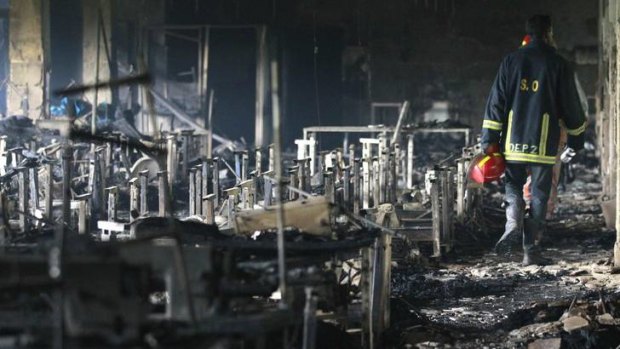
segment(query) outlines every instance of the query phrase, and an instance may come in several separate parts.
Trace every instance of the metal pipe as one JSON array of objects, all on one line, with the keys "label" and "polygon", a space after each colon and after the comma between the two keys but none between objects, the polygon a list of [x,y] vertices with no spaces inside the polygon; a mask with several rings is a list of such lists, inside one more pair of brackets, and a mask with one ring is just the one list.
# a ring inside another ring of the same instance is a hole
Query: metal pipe
[{"label": "metal pipe", "polygon": [[[384,148],[382,153],[380,153],[378,164],[378,176],[379,174],[378,182],[378,186],[377,191],[379,195],[379,203],[383,203],[387,202],[386,200],[387,174],[389,166],[389,162],[387,148]],[[377,204],[374,205],[377,206]]]},{"label": "metal pipe", "polygon": [[330,170],[334,167],[333,160],[334,159],[330,151],[321,151],[320,154],[321,162],[321,166],[320,171],[323,172]]},{"label": "metal pipe", "polygon": [[189,143],[191,139],[191,135],[192,135],[194,131],[192,130],[183,130],[181,131],[182,143],[182,154],[183,158],[182,167],[182,178],[183,180],[187,179],[188,175],[189,161]]},{"label": "metal pipe", "polygon": [[139,182],[139,178],[134,177],[129,180],[130,190],[130,206],[129,219],[132,223],[139,215],[139,201],[140,193]]},{"label": "metal pipe", "polygon": [[244,150],[241,154],[241,180],[244,181],[248,179],[249,167],[249,159],[248,152]]},{"label": "metal pipe", "polygon": [[203,187],[202,182],[203,172],[202,168],[202,164],[198,164],[200,165],[195,166],[196,171],[195,176],[195,195],[194,199],[195,207],[195,215],[201,215],[202,211],[202,197],[207,193],[202,191]]},{"label": "metal pipe", "polygon": [[250,174],[250,178],[251,184],[249,187],[249,193],[248,202],[250,209],[253,209],[257,201],[257,185],[258,181],[254,171]]},{"label": "metal pipe", "polygon": [[89,166],[88,187],[90,188],[90,192],[93,193],[96,201],[96,197],[97,187],[96,189],[97,181],[97,170],[98,166],[97,161],[97,156],[96,149],[98,148],[92,149],[92,147],[91,146],[92,158],[89,162]]},{"label": "metal pipe", "polygon": [[38,169],[33,167],[34,168],[29,168],[29,187],[30,185],[29,192],[30,196],[31,206],[33,208],[33,212],[39,208],[39,192],[38,173]]},{"label": "metal pipe", "polygon": [[[95,85],[99,85],[100,63],[101,29],[101,8],[99,7],[97,11],[97,31],[96,46],[97,44],[96,53],[95,76]],[[96,88],[94,92],[93,105],[93,111],[91,115],[91,131],[92,135],[96,135],[96,130],[98,98],[98,88]]]},{"label": "metal pipe", "polygon": [[341,177],[341,168],[345,166],[343,152],[341,148],[337,148],[334,153],[333,151],[332,154],[332,161],[334,165],[334,169],[336,173],[336,177],[339,178]]},{"label": "metal pipe", "polygon": [[409,134],[408,138],[407,151],[407,158],[406,181],[407,189],[413,188],[414,165],[414,136]]},{"label": "metal pipe", "polygon": [[209,192],[209,180],[210,162],[207,158],[203,158],[201,168],[201,174],[202,178],[201,185],[201,190],[203,197],[206,196]]},{"label": "metal pipe", "polygon": [[362,337],[361,344],[363,349],[374,349],[373,326],[372,311],[371,313],[372,305],[372,296],[371,277],[373,270],[372,262],[373,248],[371,247],[362,249],[361,254],[361,272],[360,270],[361,278],[360,283],[362,314]]},{"label": "metal pipe", "polygon": [[212,185],[213,193],[215,196],[214,201],[216,208],[219,204],[220,193],[219,180],[219,158],[215,158],[211,159],[212,171]]},{"label": "metal pipe", "polygon": [[262,152],[261,148],[256,148],[255,151],[255,174],[258,178],[262,173]]},{"label": "metal pipe", "polygon": [[9,150],[11,153],[12,158],[11,161],[13,167],[19,167],[22,160],[23,147],[17,147]]},{"label": "metal pipe", "polygon": [[271,178],[269,176],[274,172],[270,171],[266,171],[268,172],[263,173],[263,187],[264,191],[263,196],[263,205],[264,207],[268,207],[272,205],[272,200],[273,194],[272,196],[273,191]]},{"label": "metal pipe", "polygon": [[108,154],[108,150],[112,148],[109,145],[103,148],[99,148],[96,152],[96,172],[95,170],[96,176],[95,181],[96,185],[95,192],[93,192],[94,199],[98,206],[99,214],[100,218],[105,216],[105,193],[107,170],[110,167],[106,167],[106,158]]},{"label": "metal pipe", "polygon": [[397,159],[395,153],[391,153],[389,159],[389,165],[390,163],[389,170],[390,170],[389,175],[389,179],[388,194],[389,192],[388,202],[397,202],[397,193],[396,189],[398,185],[397,170]]},{"label": "metal pipe", "polygon": [[192,168],[189,172],[189,199],[188,203],[189,215],[192,216],[196,214],[196,207],[195,203],[196,199],[196,184],[195,180],[196,176],[196,168]]},{"label": "metal pipe", "polygon": [[242,169],[241,158],[242,152],[240,151],[236,151],[238,152],[234,152],[235,167],[236,183],[237,184],[238,184],[243,180],[242,175]]},{"label": "metal pipe", "polygon": [[268,170],[270,171],[274,171],[275,169],[274,149],[274,148],[273,144],[270,144],[268,148],[269,161]]},{"label": "metal pipe", "polygon": [[313,293],[313,287],[305,287],[305,298],[304,317],[303,340],[303,349],[314,349],[316,341],[316,319],[317,297]]},{"label": "metal pipe", "polygon": [[243,209],[251,209],[253,208],[252,195],[252,187],[254,183],[255,182],[252,179],[241,182],[238,187],[240,190],[240,194],[242,206]]},{"label": "metal pipe", "polygon": [[18,178],[19,204],[19,225],[21,232],[26,232],[30,230],[29,223],[30,223],[29,194],[30,189],[29,182],[29,169],[24,167],[17,167],[18,174]]},{"label": "metal pipe", "polygon": [[[295,188],[299,188],[298,185],[298,179],[297,174],[299,166],[294,166],[289,169],[289,186]],[[298,197],[296,192],[292,191],[289,190],[289,200],[292,201],[297,199]]]},{"label": "metal pipe", "polygon": [[361,160],[359,158],[355,158],[353,165],[353,213],[357,215],[359,214],[360,210],[360,164]]},{"label": "metal pipe", "polygon": [[48,220],[52,220],[53,214],[53,198],[52,191],[53,185],[52,187],[53,181],[53,163],[46,163],[45,166],[47,174],[45,183],[44,187],[45,193],[44,203],[45,211],[45,216]]},{"label": "metal pipe", "polygon": [[335,189],[333,172],[331,171],[327,171],[323,173],[324,181],[324,194],[328,201],[332,203],[335,203]]},{"label": "metal pipe", "polygon": [[277,229],[278,233],[277,238],[278,255],[279,287],[281,295],[281,301],[284,306],[288,303],[287,296],[287,290],[285,256],[284,225],[284,211],[281,196],[283,191],[281,153],[281,132],[280,128],[281,124],[280,116],[279,85],[278,64],[274,59],[271,63],[272,110],[273,121],[272,119],[274,145],[274,172],[277,183],[276,207]]},{"label": "metal pipe", "polygon": [[70,205],[71,197],[71,179],[72,157],[73,157],[71,145],[65,144],[63,147],[62,156],[63,178],[63,195],[62,200],[63,218],[63,222],[66,227],[71,227],[70,220],[71,222],[71,209]]},{"label": "metal pipe", "polygon": [[[230,190],[231,189],[227,190],[228,194],[227,205],[227,218],[228,224],[227,226],[229,229],[234,227],[234,220],[236,201],[236,195],[234,191],[230,191]],[[237,188],[232,188],[235,189]]]},{"label": "metal pipe", "polygon": [[214,203],[215,199],[215,195],[213,194],[209,194],[203,197],[203,215],[205,218],[205,222],[208,224],[214,224],[215,222],[215,207]]},{"label": "metal pipe", "polygon": [[102,157],[103,162],[102,171],[104,172],[101,172],[103,180],[102,183],[105,183],[105,179],[110,176],[114,173],[113,164],[113,144],[109,141],[105,146],[104,151],[105,153],[103,159]]},{"label": "metal pipe", "polygon": [[431,187],[431,203],[433,223],[432,226],[433,248],[433,257],[441,257],[441,217],[442,219],[440,204],[440,181],[435,171],[431,171],[426,175],[430,175]]},{"label": "metal pipe", "polygon": [[403,122],[406,117],[408,113],[409,107],[409,101],[404,101],[400,110],[399,116],[394,132],[392,136],[391,143],[392,145],[396,143],[398,139],[400,131],[402,127]]},{"label": "metal pipe", "polygon": [[309,191],[306,186],[306,169],[308,160],[307,159],[303,159],[301,160],[297,160],[297,167],[298,175],[297,173],[298,181],[298,188],[304,191]]},{"label": "metal pipe", "polygon": [[161,218],[167,216],[168,210],[167,210],[168,188],[168,174],[165,170],[163,171],[158,171],[157,175],[158,179],[158,185],[159,193],[158,191],[159,200],[159,204],[158,213]]},{"label": "metal pipe", "polygon": [[372,163],[373,187],[373,207],[377,207],[381,204],[380,197],[381,188],[380,183],[380,176],[379,171],[380,173],[378,157],[377,159],[376,157],[372,159]]},{"label": "metal pipe", "polygon": [[355,161],[355,145],[351,144],[348,149],[349,153],[348,155],[349,157],[349,165],[352,169]]},{"label": "metal pipe", "polygon": [[[209,160],[213,156],[212,152],[213,148],[213,138],[216,136],[213,131],[213,125],[212,120],[213,116],[214,96],[214,90],[210,90],[209,96],[208,115],[208,123],[207,138],[206,155]],[[207,30],[207,38],[209,34]],[[208,57],[208,54],[204,56]],[[206,73],[206,67],[205,70]],[[208,42],[207,45],[208,47]],[[206,82],[205,83],[206,86]]]},{"label": "metal pipe", "polygon": [[139,212],[140,216],[147,216],[148,214],[147,189],[148,191],[148,180],[149,170],[144,170],[139,173],[139,177],[140,181],[139,188],[140,191],[139,206],[140,207]]},{"label": "metal pipe", "polygon": [[88,233],[87,232],[87,221],[86,217],[87,205],[87,201],[85,200],[80,200],[79,202],[78,217],[78,232],[80,235]]},{"label": "metal pipe", "polygon": [[362,186],[362,208],[367,210],[370,206],[370,199],[369,201],[370,193],[370,187],[371,165],[371,161],[370,144],[366,143],[363,143],[362,162],[362,179],[363,183]]},{"label": "metal pipe", "polygon": [[395,143],[394,145],[393,143],[393,151],[395,171],[396,176],[395,179],[395,183],[399,184],[398,183],[399,179],[402,175],[401,151],[399,143]]},{"label": "metal pipe", "polygon": [[342,182],[343,194],[343,205],[344,205],[348,208],[350,208],[350,176],[350,167],[346,166],[343,170]]},{"label": "metal pipe", "polygon": [[176,179],[177,165],[176,153],[177,149],[176,142],[176,135],[170,134],[166,137],[167,143],[167,161],[166,163],[167,167],[168,181],[171,185],[175,183]]},{"label": "metal pipe", "polygon": [[451,174],[449,170],[440,170],[441,190],[441,202],[442,240],[443,243],[449,243],[450,233],[450,226],[449,221],[452,214],[451,210],[450,210],[453,197],[449,191],[450,190],[449,185]]},{"label": "metal pipe", "polygon": [[108,198],[107,217],[108,221],[117,221],[117,209],[118,193],[118,189],[117,185],[112,187],[106,188],[106,190],[108,193]]},{"label": "metal pipe", "polygon": [[462,218],[464,213],[465,187],[464,164],[465,160],[462,158],[457,161],[457,217]]},{"label": "metal pipe", "polygon": [[309,135],[309,140],[312,142],[309,144],[309,148],[310,166],[310,176],[314,176],[316,172],[316,164],[317,144],[316,137],[313,133]]}]

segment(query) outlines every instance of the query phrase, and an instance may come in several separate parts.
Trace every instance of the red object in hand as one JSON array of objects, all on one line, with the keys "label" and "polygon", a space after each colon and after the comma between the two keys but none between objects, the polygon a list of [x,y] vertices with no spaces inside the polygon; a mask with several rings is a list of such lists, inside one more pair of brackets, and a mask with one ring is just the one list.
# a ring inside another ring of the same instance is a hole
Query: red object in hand
[{"label": "red object in hand", "polygon": [[497,143],[492,143],[488,145],[484,152],[485,152],[486,155],[491,155],[495,153],[499,153],[500,151],[499,144]]},{"label": "red object in hand", "polygon": [[493,182],[499,180],[505,170],[505,161],[503,157],[498,151],[490,155],[482,154],[477,155],[472,161],[472,165],[468,176],[475,182],[480,184]]}]

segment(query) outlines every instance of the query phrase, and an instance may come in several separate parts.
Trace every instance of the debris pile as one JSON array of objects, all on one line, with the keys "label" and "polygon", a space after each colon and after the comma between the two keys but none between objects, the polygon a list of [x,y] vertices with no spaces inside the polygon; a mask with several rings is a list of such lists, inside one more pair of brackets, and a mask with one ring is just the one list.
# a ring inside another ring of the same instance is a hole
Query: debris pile
[{"label": "debris pile", "polygon": [[[497,209],[501,201],[501,194],[487,195],[484,210],[489,220],[497,222],[486,235],[479,231],[466,231],[464,226],[457,226],[456,233],[457,242],[454,252],[435,264],[411,266],[401,263],[393,271],[392,283],[393,295],[393,319],[389,347],[427,348],[616,348],[620,343],[620,275],[611,272],[611,252],[616,233],[606,229],[597,194],[601,189],[596,170],[582,166],[575,166],[576,179],[560,194],[556,216],[549,223],[545,241],[546,255],[554,261],[551,265],[521,267],[518,250],[507,260],[491,252],[494,241],[501,235],[503,211]],[[470,238],[477,234],[476,241]]]}]

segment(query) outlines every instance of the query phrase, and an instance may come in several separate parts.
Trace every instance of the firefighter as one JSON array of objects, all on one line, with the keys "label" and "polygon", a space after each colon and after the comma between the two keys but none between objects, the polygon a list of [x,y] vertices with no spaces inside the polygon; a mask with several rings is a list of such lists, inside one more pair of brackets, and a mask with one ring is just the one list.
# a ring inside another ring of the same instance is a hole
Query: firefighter
[{"label": "firefighter", "polygon": [[[552,183],[552,171],[559,145],[561,123],[568,133],[567,145],[561,156],[563,162],[570,161],[583,146],[586,126],[586,116],[580,102],[573,71],[566,60],[559,55],[554,48],[553,33],[550,16],[536,15],[526,21],[526,30],[532,41],[503,59],[488,99],[483,122],[481,146],[487,155],[500,151],[506,160],[505,183],[506,225],[504,233],[496,245],[496,251],[503,254],[509,251],[511,246],[522,235],[524,254],[523,265],[543,264],[547,261],[534,241],[535,237],[541,235],[545,227],[547,204]],[[525,218],[525,203],[523,199],[523,188],[529,173],[531,177],[531,199],[529,217]]]},{"label": "firefighter", "polygon": [[[552,218],[554,213],[558,194],[558,185],[559,185],[563,162],[561,160],[561,155],[566,145],[567,139],[566,128],[561,128],[559,144],[558,149],[562,149],[557,154],[556,159],[556,163],[553,167],[552,176],[552,182],[549,199],[548,198],[546,218],[548,220]],[[580,102],[587,116],[588,110],[588,104],[587,99],[576,74],[575,75],[575,84],[580,98]],[[531,180],[531,176],[528,176],[528,179],[524,188],[524,199],[526,203],[526,212],[531,200],[530,186]],[[521,43],[521,46],[525,46],[531,42],[531,36],[526,34]],[[540,244],[543,236],[537,236],[535,239],[535,244]]]}]

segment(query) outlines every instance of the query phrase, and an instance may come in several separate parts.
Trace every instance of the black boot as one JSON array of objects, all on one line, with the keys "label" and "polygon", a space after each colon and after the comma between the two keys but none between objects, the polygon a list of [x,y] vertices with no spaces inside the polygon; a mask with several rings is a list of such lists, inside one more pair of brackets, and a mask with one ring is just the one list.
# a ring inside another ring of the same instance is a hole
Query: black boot
[{"label": "black boot", "polygon": [[552,264],[552,260],[548,258],[542,256],[539,248],[534,247],[530,248],[524,248],[524,255],[522,263],[523,266],[536,265],[547,265]]},{"label": "black boot", "polygon": [[509,230],[511,231],[506,231],[498,241],[495,246],[494,251],[499,255],[507,255],[511,253],[512,249],[518,242],[521,237],[521,233],[516,230]]}]

